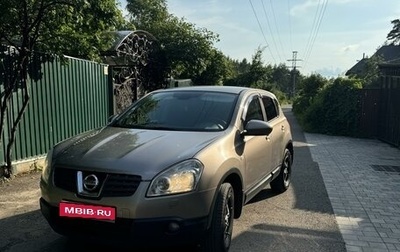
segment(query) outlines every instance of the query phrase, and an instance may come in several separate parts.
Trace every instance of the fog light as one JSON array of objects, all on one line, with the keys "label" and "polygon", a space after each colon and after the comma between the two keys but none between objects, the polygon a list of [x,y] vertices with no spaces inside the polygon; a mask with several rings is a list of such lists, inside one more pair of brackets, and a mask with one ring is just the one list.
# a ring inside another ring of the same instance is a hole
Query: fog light
[{"label": "fog light", "polygon": [[172,232],[171,233],[179,231],[180,227],[180,226],[179,224],[175,222],[171,222],[170,224],[169,222],[168,228],[168,232]]}]

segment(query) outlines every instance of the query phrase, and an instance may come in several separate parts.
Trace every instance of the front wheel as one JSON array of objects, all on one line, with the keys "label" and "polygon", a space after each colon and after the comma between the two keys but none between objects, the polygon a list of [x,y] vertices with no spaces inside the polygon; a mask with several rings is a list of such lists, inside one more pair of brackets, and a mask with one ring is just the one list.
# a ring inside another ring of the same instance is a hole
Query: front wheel
[{"label": "front wheel", "polygon": [[211,226],[209,231],[206,236],[205,240],[201,246],[201,251],[214,252],[228,252],[231,244],[233,226],[234,210],[234,195],[232,186],[228,183],[223,183],[219,189],[217,197],[214,208]]},{"label": "front wheel", "polygon": [[279,174],[270,184],[272,190],[277,193],[282,193],[286,191],[289,187],[291,181],[292,165],[292,156],[291,152],[287,149],[285,149],[284,157],[281,165],[281,169]]}]

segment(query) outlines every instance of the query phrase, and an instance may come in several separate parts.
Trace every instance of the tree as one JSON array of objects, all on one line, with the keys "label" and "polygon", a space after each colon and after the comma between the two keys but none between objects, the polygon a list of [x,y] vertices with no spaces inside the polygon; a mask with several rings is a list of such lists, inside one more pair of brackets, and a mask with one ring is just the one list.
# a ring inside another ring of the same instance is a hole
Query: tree
[{"label": "tree", "polygon": [[380,87],[380,81],[379,77],[380,75],[379,64],[383,63],[384,61],[383,57],[380,55],[375,55],[365,60],[367,61],[366,62],[365,67],[365,72],[360,76],[355,76],[358,78],[362,80],[363,86],[365,88],[373,88]]},{"label": "tree", "polygon": [[400,43],[400,19],[396,19],[390,22],[393,24],[393,28],[392,29],[387,36],[388,41],[392,41],[391,43],[395,45],[399,45]]},{"label": "tree", "polygon": [[276,87],[288,96],[292,95],[292,89],[293,89],[292,85],[292,81],[291,72],[286,65],[282,64],[275,66],[272,70],[272,81]]},{"label": "tree", "polygon": [[127,4],[126,8],[130,14],[130,21],[139,29],[146,30],[155,24],[160,23],[167,21],[170,16],[168,12],[167,5],[165,0],[127,0]]},{"label": "tree", "polygon": [[319,74],[312,74],[307,78],[302,81],[299,86],[299,91],[298,91],[300,95],[308,97],[312,99],[328,84],[328,80]]},{"label": "tree", "polygon": [[318,74],[314,74],[304,79],[298,86],[298,90],[297,95],[293,103],[293,110],[296,115],[302,116],[314,101],[315,97],[321,92],[324,87],[328,85],[329,81],[325,78]]},{"label": "tree", "polygon": [[258,48],[252,58],[252,61],[249,70],[247,74],[248,85],[252,87],[257,86],[259,86],[265,84],[270,79],[271,69],[270,67],[268,68],[264,66],[264,63],[262,59],[263,48]]},{"label": "tree", "polygon": [[[153,60],[159,62],[158,64],[163,66],[153,73],[176,78],[190,78],[197,84],[205,84],[203,83],[216,84],[209,81],[218,81],[222,78],[221,74],[225,72],[224,68],[226,64],[214,64],[213,59],[222,62],[221,53],[214,48],[214,43],[218,41],[218,36],[212,32],[204,28],[199,28],[183,19],[180,19],[168,13],[166,1],[162,0],[127,0],[127,9],[130,14],[131,22],[139,29],[148,31],[155,36],[160,46],[160,50]],[[212,72],[218,76],[211,76]]]},{"label": "tree", "polygon": [[[11,176],[12,147],[14,143],[16,131],[29,102],[29,79],[40,76],[40,61],[32,60],[37,56],[34,52],[40,52],[62,54],[66,54],[88,58],[98,58],[99,52],[107,48],[108,42],[100,37],[106,31],[122,24],[122,15],[114,0],[16,0],[1,0],[0,5],[2,12],[0,16],[0,43],[5,44],[3,57],[1,59],[1,74],[0,127],[0,141],[4,131],[6,114],[16,108],[9,108],[12,96],[16,94],[21,102],[17,108],[17,114],[11,117],[11,123],[8,124],[9,134],[5,159],[6,163],[4,167],[5,176]],[[46,57],[38,57],[42,60],[46,60]]]},{"label": "tree", "polygon": [[227,74],[228,68],[228,62],[226,58],[221,52],[217,50],[212,50],[212,54],[210,59],[206,61],[206,66],[204,70],[200,74],[197,78],[197,79],[192,80],[199,85],[222,85],[222,84],[228,73]]},{"label": "tree", "polygon": [[115,0],[102,0],[98,1],[92,0],[87,1],[83,0],[20,0],[16,1],[12,0],[1,0],[0,5],[5,15],[0,16],[0,41],[16,47],[19,50],[24,50],[25,48],[29,51],[35,50],[47,53],[54,53],[80,57],[87,59],[98,59],[100,52],[108,48],[110,44],[104,37],[104,32],[121,27],[123,23],[122,13],[118,8]]}]

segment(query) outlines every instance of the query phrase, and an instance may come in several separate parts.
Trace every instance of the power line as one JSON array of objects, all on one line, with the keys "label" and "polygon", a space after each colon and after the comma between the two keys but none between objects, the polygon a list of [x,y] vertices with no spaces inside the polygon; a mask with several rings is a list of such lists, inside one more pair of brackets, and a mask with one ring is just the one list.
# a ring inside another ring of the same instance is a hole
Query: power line
[{"label": "power line", "polygon": [[327,0],[323,3],[322,12],[321,10],[319,21],[317,25],[315,36],[313,38],[309,52],[307,56],[307,61],[309,57],[310,56],[315,43],[316,39],[318,35],[319,31],[323,18],[324,15],[327,7],[328,1],[329,0]]},{"label": "power line", "polygon": [[252,8],[253,12],[254,15],[256,19],[262,34],[267,47],[268,47],[268,48],[270,52],[271,56],[273,59],[276,65],[276,61],[273,55],[270,46],[269,48],[269,43],[268,43],[265,35],[260,22],[253,5],[251,1],[252,0],[249,0],[249,2]]},{"label": "power line", "polygon": [[271,37],[276,50],[280,61],[282,61],[282,59],[279,52],[272,30],[269,20],[265,6],[263,0],[261,0],[262,5],[265,17],[266,18],[268,27],[271,34]]},{"label": "power line", "polygon": [[319,0],[317,7],[317,9],[314,16],[313,23],[311,27],[311,29],[307,42],[304,52],[305,52],[305,56],[306,55],[309,49],[312,39],[313,33],[314,35],[316,25],[317,23],[317,19],[319,12],[319,11],[321,4],[321,0]]},{"label": "power line", "polygon": [[321,7],[321,0],[320,0],[318,6],[314,20],[313,26],[310,35],[306,50],[305,57],[305,65],[306,65],[313,49],[316,39],[318,35],[321,24],[326,10],[328,4],[328,0],[324,0]]},{"label": "power line", "polygon": [[[281,37],[278,27],[276,18],[275,11],[272,1],[273,0],[270,0],[270,4],[274,20],[274,22],[276,30],[278,37],[278,41],[281,47],[283,53],[285,51],[283,45],[281,38]],[[260,0],[262,1],[264,0]]]},{"label": "power line", "polygon": [[288,11],[289,25],[290,41],[290,46],[293,51],[292,33],[292,26],[291,22],[290,7],[290,0],[288,0]]}]

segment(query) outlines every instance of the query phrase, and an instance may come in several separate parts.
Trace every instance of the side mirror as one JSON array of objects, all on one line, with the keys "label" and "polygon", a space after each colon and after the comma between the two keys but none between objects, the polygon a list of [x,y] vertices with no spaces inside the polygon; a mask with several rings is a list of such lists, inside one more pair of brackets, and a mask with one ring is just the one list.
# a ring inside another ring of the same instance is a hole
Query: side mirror
[{"label": "side mirror", "polygon": [[259,120],[250,120],[245,126],[245,128],[243,132],[240,134],[243,136],[249,135],[252,136],[267,136],[271,133],[273,129],[267,122]]}]

